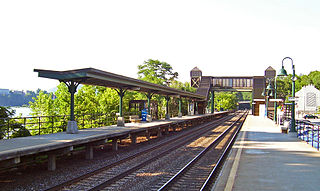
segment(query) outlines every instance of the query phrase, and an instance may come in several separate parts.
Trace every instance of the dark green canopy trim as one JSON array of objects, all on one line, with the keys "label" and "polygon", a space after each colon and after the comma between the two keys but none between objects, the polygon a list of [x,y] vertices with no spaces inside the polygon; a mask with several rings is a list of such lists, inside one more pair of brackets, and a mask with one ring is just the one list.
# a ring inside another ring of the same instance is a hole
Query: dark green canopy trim
[{"label": "dark green canopy trim", "polygon": [[119,89],[124,89],[140,91],[150,93],[154,93],[164,95],[175,96],[179,96],[192,99],[199,100],[204,100],[207,98],[199,94],[184,91],[169,87],[151,83],[144,81],[124,76],[104,71],[92,68],[81,69],[64,71],[57,71],[36,69],[33,71],[38,72],[38,76],[51,79],[56,79],[60,81],[75,81],[83,84],[101,86]]}]

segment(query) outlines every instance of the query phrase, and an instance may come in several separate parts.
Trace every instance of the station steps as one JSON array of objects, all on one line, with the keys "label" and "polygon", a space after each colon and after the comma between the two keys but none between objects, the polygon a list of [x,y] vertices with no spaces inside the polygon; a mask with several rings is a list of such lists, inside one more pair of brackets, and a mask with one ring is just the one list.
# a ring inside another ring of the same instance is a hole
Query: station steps
[{"label": "station steps", "polygon": [[198,88],[196,93],[201,95],[205,96],[208,101],[210,91],[211,83],[211,77],[209,76],[203,76],[202,78],[201,76],[201,80],[200,83],[199,88]]}]

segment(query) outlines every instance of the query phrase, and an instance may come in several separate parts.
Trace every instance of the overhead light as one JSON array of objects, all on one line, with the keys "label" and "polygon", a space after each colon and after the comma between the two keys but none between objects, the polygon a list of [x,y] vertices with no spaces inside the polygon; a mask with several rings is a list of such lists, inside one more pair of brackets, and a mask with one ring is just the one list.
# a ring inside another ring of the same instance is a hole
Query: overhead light
[{"label": "overhead light", "polygon": [[283,65],[278,74],[279,77],[284,76],[288,76],[287,72],[284,68]]}]

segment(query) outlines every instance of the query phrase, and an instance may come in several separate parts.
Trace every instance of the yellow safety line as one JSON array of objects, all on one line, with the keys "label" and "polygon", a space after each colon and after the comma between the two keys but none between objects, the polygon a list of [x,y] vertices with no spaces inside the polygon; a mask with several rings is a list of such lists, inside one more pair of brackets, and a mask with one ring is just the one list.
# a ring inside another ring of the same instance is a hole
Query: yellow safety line
[{"label": "yellow safety line", "polygon": [[243,131],[243,133],[241,139],[240,145],[235,157],[234,162],[231,169],[224,191],[232,191],[233,186],[235,181],[237,170],[239,165],[240,159],[241,154],[244,142],[244,138],[246,133],[246,131]]}]

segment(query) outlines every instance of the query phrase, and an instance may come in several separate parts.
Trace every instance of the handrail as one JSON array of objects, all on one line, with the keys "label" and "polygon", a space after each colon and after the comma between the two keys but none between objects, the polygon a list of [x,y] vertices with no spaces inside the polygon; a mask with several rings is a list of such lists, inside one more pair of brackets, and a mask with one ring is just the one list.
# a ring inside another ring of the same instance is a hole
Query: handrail
[{"label": "handrail", "polygon": [[310,122],[303,120],[296,120],[297,136],[297,137],[306,142],[309,144],[310,144],[318,150],[319,150],[320,142],[320,137],[319,132],[320,128],[320,124],[318,124]]},{"label": "handrail", "polygon": [[[51,116],[40,116],[22,117],[4,118],[0,118],[4,123],[0,125],[0,131],[2,138],[7,139],[13,138],[15,133],[21,129],[27,129],[31,135],[37,135],[55,133],[65,131],[67,127],[68,120],[70,119],[70,115],[55,115]],[[79,130],[80,129],[92,128],[104,126],[113,125],[117,123],[117,118],[116,113],[94,113],[92,114],[81,114],[75,115],[75,120],[77,121]],[[126,122],[129,122],[129,116],[138,114],[136,112],[128,112],[124,115]]]}]

